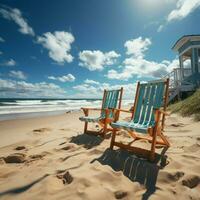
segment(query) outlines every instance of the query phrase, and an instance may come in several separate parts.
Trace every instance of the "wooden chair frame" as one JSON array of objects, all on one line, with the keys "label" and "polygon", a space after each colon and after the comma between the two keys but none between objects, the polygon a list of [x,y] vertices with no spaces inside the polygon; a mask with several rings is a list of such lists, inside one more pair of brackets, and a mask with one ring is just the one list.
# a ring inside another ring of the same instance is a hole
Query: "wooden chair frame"
[{"label": "wooden chair frame", "polygon": [[[148,130],[148,136],[141,136],[141,133],[140,135],[136,132],[132,131],[128,131],[128,132],[132,138],[134,138],[133,142],[132,142],[128,145],[121,143],[115,141],[116,136],[117,132],[121,129],[113,128],[112,132],[112,136],[110,146],[111,150],[115,146],[131,151],[132,151],[140,156],[147,158],[152,162],[155,158],[155,150],[156,144],[158,144],[169,147],[170,145],[169,141],[167,139],[163,134],[165,119],[165,115],[169,115],[166,111],[168,99],[168,97],[169,79],[165,79],[167,80],[163,83],[165,84],[165,89],[163,105],[163,109],[154,109],[155,122],[155,126],[153,127],[149,127]],[[134,104],[132,111],[122,110],[120,109],[116,110],[116,118],[114,122],[117,122],[119,118],[120,112],[127,112],[132,114],[131,119],[132,120],[133,119],[137,104],[138,96],[139,92],[140,82],[138,82],[137,87]],[[149,141],[151,144],[151,149],[150,151],[145,149],[140,148],[131,146],[131,145],[134,141],[142,139]],[[157,140],[157,136],[160,136],[161,140]]]},{"label": "wooden chair frame", "polygon": [[[105,109],[103,108],[104,102],[106,98],[106,94],[108,90],[104,90],[104,92],[102,102],[102,107],[100,108],[81,108],[83,111],[85,116],[87,117],[89,115],[89,111],[91,110],[96,111],[101,111],[101,115],[104,110],[105,114],[105,118],[102,119],[97,122],[100,125],[101,129],[100,131],[94,131],[88,130],[88,122],[84,122],[84,133],[90,134],[99,135],[103,137],[105,137],[106,133],[113,130],[112,127],[108,127],[110,123],[114,121],[119,119],[115,116],[116,111],[117,110],[113,108],[111,109],[107,108]],[[123,92],[123,87],[122,87],[119,89],[120,93],[118,101],[118,105],[117,108],[120,109],[121,107],[122,98]],[[109,116],[110,112],[113,112],[113,118],[110,118]]]}]

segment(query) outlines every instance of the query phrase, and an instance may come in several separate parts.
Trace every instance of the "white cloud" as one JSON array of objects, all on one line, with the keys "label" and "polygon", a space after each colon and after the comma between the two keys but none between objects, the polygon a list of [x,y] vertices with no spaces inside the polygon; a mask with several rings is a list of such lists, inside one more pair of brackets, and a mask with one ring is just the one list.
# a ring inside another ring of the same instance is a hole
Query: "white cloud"
[{"label": "white cloud", "polygon": [[138,37],[138,38],[126,41],[124,45],[127,49],[126,53],[127,55],[131,55],[138,58],[138,57],[142,58],[144,55],[144,53],[147,49],[148,51],[148,48],[151,44],[152,43],[150,39],[148,38],[143,39],[142,37]]},{"label": "white cloud", "polygon": [[15,66],[16,64],[15,60],[11,59],[2,63],[0,63],[0,66]]},{"label": "white cloud", "polygon": [[84,82],[84,83],[89,84],[99,85],[100,83],[96,81],[88,79],[87,78]]},{"label": "white cloud", "polygon": [[159,25],[157,32],[161,32],[164,28],[164,27],[170,23],[170,22],[175,21],[181,20],[185,18],[196,9],[200,6],[200,0],[177,0],[175,6],[177,7],[171,11],[166,18],[163,24]]},{"label": "white cloud", "polygon": [[55,80],[57,80],[61,82],[72,82],[76,79],[75,78],[72,74],[68,74],[60,77],[51,76],[48,76],[48,79]]},{"label": "white cloud", "polygon": [[16,64],[15,60],[11,59],[4,64],[7,66],[15,66]]},{"label": "white cloud", "polygon": [[5,41],[1,36],[0,38],[0,42],[5,42]]},{"label": "white cloud", "polygon": [[102,98],[104,89],[110,89],[108,90],[116,89],[120,89],[122,86],[124,90],[123,97],[123,99],[132,99],[133,101],[133,96],[134,98],[137,83],[135,82],[136,83],[126,84],[121,84],[111,85],[107,83],[101,83],[97,85],[85,84],[85,83],[78,85],[77,85],[72,88],[76,91],[77,91],[74,95],[75,97],[80,98]]},{"label": "white cloud", "polygon": [[121,54],[117,54],[115,51],[111,51],[104,53],[98,50],[90,51],[92,50],[85,50],[81,52],[79,52],[79,58],[81,62],[80,61],[79,65],[88,69],[91,71],[100,70],[98,71],[103,70],[104,66],[107,65],[113,65],[116,61],[116,60],[120,55]]},{"label": "white cloud", "polygon": [[64,64],[64,62],[68,62],[69,63],[73,61],[73,57],[70,53],[71,47],[71,45],[74,41],[75,40],[73,35],[71,33],[63,31],[56,31],[53,33],[48,32],[43,34],[43,36],[39,36],[36,41],[49,51],[49,57],[53,59],[55,61],[60,64]]},{"label": "white cloud", "polygon": [[145,77],[149,77],[160,78],[170,72],[173,68],[177,68],[179,65],[179,63],[177,59],[175,59],[172,61],[166,61],[166,60],[159,63],[154,61],[149,61],[145,59],[126,58],[124,62],[124,67],[121,72],[119,72],[115,70],[109,70],[106,76],[107,77],[110,79],[127,80],[133,77],[137,78],[138,77],[144,76]]},{"label": "white cloud", "polygon": [[[178,60],[176,59],[172,61],[165,60],[159,63],[160,62],[151,61],[144,58],[145,56],[144,51],[148,50],[149,46],[151,42],[148,38],[142,39],[140,36],[139,38],[131,40],[132,41],[137,41],[136,43],[138,47],[137,46],[137,51],[132,52],[131,57],[127,58],[123,61],[123,68],[119,68],[122,70],[120,72],[116,70],[109,70],[107,74],[105,76],[110,79],[125,80],[127,80],[133,77],[137,78],[142,76],[149,77],[159,78],[165,75],[169,72],[174,68],[178,66]],[[130,50],[130,46],[124,45],[127,47],[127,51],[129,51]]]},{"label": "white cloud", "polygon": [[178,0],[176,4],[176,9],[172,10],[167,17],[167,20],[168,22],[176,20],[180,20],[186,17],[197,8],[200,6],[200,0]]},{"label": "white cloud", "polygon": [[104,75],[108,78],[111,79],[122,80],[126,81],[134,75],[131,73],[126,69],[124,69],[120,72],[117,71],[112,69],[113,70],[109,70],[107,74],[108,75]]},{"label": "white cloud", "polygon": [[23,80],[27,79],[27,77],[22,71],[18,71],[12,70],[9,72],[9,76],[17,79],[23,79]]},{"label": "white cloud", "polygon": [[42,97],[65,97],[66,95],[66,91],[65,91],[59,86],[52,83],[41,82],[37,83],[31,83],[23,81],[18,81],[10,80],[0,79],[0,97],[30,97],[28,98],[33,97],[37,98]]},{"label": "white cloud", "polygon": [[5,7],[7,8],[0,8],[0,13],[2,16],[4,18],[8,20],[13,21],[19,26],[19,32],[21,32],[23,34],[27,34],[33,36],[35,35],[33,29],[28,25],[27,20],[22,17],[22,14],[20,10],[16,8],[12,9],[14,8]]}]

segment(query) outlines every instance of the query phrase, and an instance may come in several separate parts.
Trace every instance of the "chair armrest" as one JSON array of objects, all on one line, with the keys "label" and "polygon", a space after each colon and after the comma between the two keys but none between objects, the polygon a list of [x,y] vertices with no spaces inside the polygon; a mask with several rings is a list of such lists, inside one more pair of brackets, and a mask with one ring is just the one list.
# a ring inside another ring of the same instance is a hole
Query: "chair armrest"
[{"label": "chair armrest", "polygon": [[100,108],[85,108],[83,107],[80,109],[85,110],[103,110]]},{"label": "chair armrest", "polygon": [[131,113],[133,112],[129,110],[119,109],[113,109],[117,112],[124,112]]},{"label": "chair armrest", "polygon": [[87,115],[88,117],[89,111],[89,110],[100,111],[104,110],[105,112],[105,116],[106,114],[105,118],[108,118],[110,112],[116,110],[113,108],[104,108],[106,109],[102,108],[81,108],[83,111],[86,117]]},{"label": "chair armrest", "polygon": [[114,122],[118,121],[119,120],[120,112],[124,112],[133,114],[133,111],[121,109],[114,109]]},{"label": "chair armrest", "polygon": [[154,108],[154,110],[163,114],[167,116],[170,116],[170,113],[167,112],[162,109],[156,108]]},{"label": "chair armrest", "polygon": [[170,113],[167,112],[163,110],[159,110],[159,112],[166,115],[166,116],[170,116]]},{"label": "chair armrest", "polygon": [[80,109],[85,110],[89,110],[100,111],[104,110],[104,111],[108,110],[110,113],[110,111],[114,111],[116,109],[112,108],[83,108],[83,107]]}]

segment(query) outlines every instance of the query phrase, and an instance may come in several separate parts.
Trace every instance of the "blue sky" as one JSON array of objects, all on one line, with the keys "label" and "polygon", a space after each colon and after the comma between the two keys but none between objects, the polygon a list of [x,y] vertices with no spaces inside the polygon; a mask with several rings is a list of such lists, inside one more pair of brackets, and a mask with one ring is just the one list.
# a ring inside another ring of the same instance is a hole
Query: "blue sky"
[{"label": "blue sky", "polygon": [[25,97],[23,98],[36,97],[69,98],[100,97],[104,88],[118,88],[123,86],[125,90],[125,97],[130,98],[134,93],[137,80],[144,81],[159,78],[170,71],[178,65],[177,55],[171,50],[172,45],[182,36],[188,34],[200,34],[200,28],[198,24],[200,18],[200,0],[120,0],[103,0],[99,1],[91,0],[66,0],[52,1],[45,0],[41,1],[37,0],[2,0],[0,6],[0,97]]}]

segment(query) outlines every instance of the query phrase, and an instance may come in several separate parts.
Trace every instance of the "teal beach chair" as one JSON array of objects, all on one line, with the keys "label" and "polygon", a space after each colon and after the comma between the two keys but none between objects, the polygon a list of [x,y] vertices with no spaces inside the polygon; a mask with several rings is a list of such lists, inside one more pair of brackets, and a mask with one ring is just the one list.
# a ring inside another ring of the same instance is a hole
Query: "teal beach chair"
[{"label": "teal beach chair", "polygon": [[[114,146],[116,146],[130,150],[143,156],[147,157],[151,160],[154,160],[155,156],[155,148],[156,144],[160,144],[166,146],[170,146],[170,145],[167,139],[163,134],[164,124],[166,112],[166,109],[168,97],[169,79],[164,80],[159,80],[146,83],[142,83],[138,82],[135,98],[134,106],[132,111],[125,111],[119,109],[116,113],[116,119],[111,125],[113,129],[112,133],[112,137],[110,147],[112,150]],[[151,151],[139,148],[134,147],[130,145],[126,145],[115,141],[117,131],[122,130],[120,129],[126,130],[134,140],[145,139],[151,142]],[[127,122],[123,121],[118,121],[120,112],[130,112],[132,115],[131,120]],[[161,138],[157,140],[159,136]]]},{"label": "teal beach chair", "polygon": [[[108,127],[109,124],[115,120],[113,119],[117,119],[115,116],[115,109],[120,109],[121,107],[122,96],[123,92],[123,88],[122,88],[118,90],[104,90],[104,93],[102,103],[102,107],[100,108],[82,108],[83,112],[84,112],[85,116],[78,118],[82,121],[85,122],[84,131],[84,133],[87,133],[98,134],[104,137],[106,133],[113,129],[110,127]],[[88,123],[90,122],[97,123],[102,127],[100,131],[89,131],[88,128]],[[93,110],[100,111],[100,116],[98,117],[89,117],[89,110]]]}]

